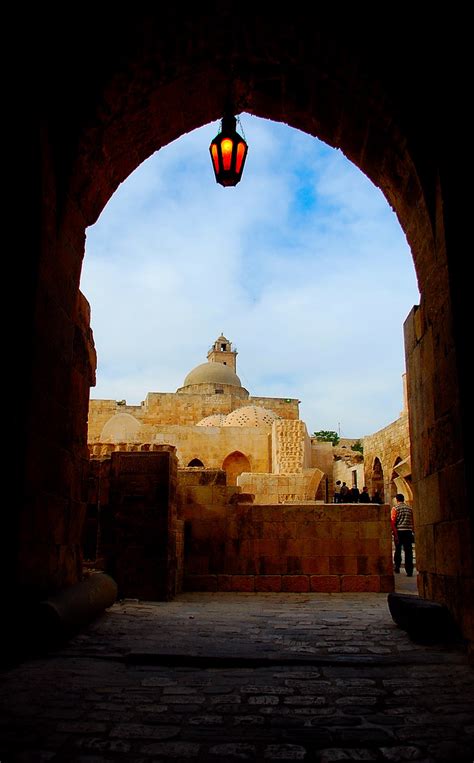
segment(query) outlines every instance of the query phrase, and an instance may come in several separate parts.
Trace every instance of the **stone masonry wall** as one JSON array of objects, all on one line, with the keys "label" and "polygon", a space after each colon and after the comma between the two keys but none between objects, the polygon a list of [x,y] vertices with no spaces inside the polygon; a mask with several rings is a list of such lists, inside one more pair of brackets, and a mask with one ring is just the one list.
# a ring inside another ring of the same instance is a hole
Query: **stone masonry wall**
[{"label": "stone masonry wall", "polygon": [[[395,463],[398,459],[410,459],[410,439],[408,417],[408,412],[404,411],[398,419],[379,431],[363,438],[364,454],[365,480],[371,494],[372,489],[371,482],[374,461],[377,457],[382,464],[384,484],[384,496],[387,503],[391,502],[393,490],[391,488],[392,476]],[[409,499],[410,495],[405,497]]]},{"label": "stone masonry wall", "polygon": [[353,462],[352,464],[347,462],[343,459],[339,459],[334,462],[334,471],[333,473],[334,483],[338,480],[345,482],[350,489],[353,484],[353,478],[352,474],[354,470],[357,475],[357,487],[361,490],[366,484],[364,480],[365,477],[364,472],[364,464],[362,463]]},{"label": "stone masonry wall", "polygon": [[89,481],[89,507],[97,506],[98,530],[97,555],[102,567],[117,581],[120,596],[154,600],[166,600],[172,598],[180,589],[182,577],[184,523],[177,518],[177,463],[173,448],[162,448],[157,452],[114,452],[106,460],[92,460]]},{"label": "stone masonry wall", "polygon": [[269,408],[282,418],[289,419],[298,419],[298,401],[275,398],[247,397],[243,398],[232,394],[219,394],[205,395],[201,394],[149,393],[143,403],[137,406],[121,404],[123,401],[107,400],[91,400],[89,408],[89,443],[99,441],[103,428],[112,416],[122,413],[128,413],[144,425],[194,425],[204,418],[212,414],[227,414],[240,407],[254,405]]},{"label": "stone masonry wall", "polygon": [[[87,444],[87,411],[91,385],[95,385],[96,355],[90,323],[90,304],[78,290],[72,322],[62,326],[62,317],[56,317],[67,337],[61,343],[61,351],[70,364],[64,364],[59,388],[49,390],[50,395],[61,389],[74,389],[70,409],[63,408],[57,401],[54,420],[44,416],[41,437],[35,442],[29,475],[41,488],[35,498],[29,495],[28,512],[20,516],[19,527],[23,542],[19,562],[20,578],[24,596],[42,597],[82,579],[82,550],[81,541],[86,512],[83,490],[83,480],[88,471],[89,459]],[[48,366],[49,354],[44,354],[43,363]],[[37,411],[41,412],[42,402],[39,398]],[[55,496],[53,484],[60,490]],[[70,450],[64,446],[68,441]]]},{"label": "stone masonry wall", "polygon": [[243,493],[254,495],[254,503],[258,504],[293,503],[309,501],[314,501],[323,474],[320,469],[303,469],[300,473],[286,474],[276,474],[242,473],[237,479],[237,484],[241,489]]},{"label": "stone masonry wall", "polygon": [[[474,535],[472,509],[470,515],[466,515],[463,508],[467,503],[462,445],[462,420],[459,409],[453,406],[452,388],[455,383],[454,349],[450,343],[448,312],[449,306],[441,302],[437,311],[432,310],[428,313],[423,307],[414,308],[405,322],[405,339],[413,473],[414,509],[416,529],[418,582],[420,595],[447,605],[459,624],[466,638],[474,643]],[[435,348],[443,350],[437,354],[443,362],[435,362]]]},{"label": "stone masonry wall", "polygon": [[225,427],[161,426],[158,434],[150,427],[142,427],[137,433],[135,442],[100,443],[102,442],[89,443],[91,454],[99,455],[116,450],[127,451],[151,450],[166,444],[175,446],[179,467],[186,467],[192,459],[198,458],[206,468],[220,469],[227,456],[236,451],[240,452],[248,458],[252,471],[269,472],[271,468],[270,428]]},{"label": "stone masonry wall", "polygon": [[225,473],[205,470],[179,470],[179,512],[185,523],[185,590],[222,591],[317,591],[334,592],[364,591],[391,592],[393,588],[389,510],[387,506],[302,504],[261,506],[242,502],[248,498],[235,488],[225,487]]},{"label": "stone masonry wall", "polygon": [[326,488],[327,490],[327,499],[330,503],[333,492],[333,468],[334,460],[332,443],[328,442],[319,442],[315,439],[311,439],[311,467],[317,467],[323,471],[324,476],[320,483],[317,495],[317,499],[326,501]]}]

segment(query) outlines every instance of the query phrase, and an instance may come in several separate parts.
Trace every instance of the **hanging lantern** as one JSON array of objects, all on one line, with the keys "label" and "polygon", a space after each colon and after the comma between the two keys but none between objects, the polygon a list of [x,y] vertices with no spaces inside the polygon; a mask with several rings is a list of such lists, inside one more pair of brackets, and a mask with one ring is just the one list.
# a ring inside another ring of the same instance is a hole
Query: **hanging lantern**
[{"label": "hanging lantern", "polygon": [[236,118],[230,114],[223,117],[221,125],[221,132],[215,137],[210,146],[210,150],[213,167],[217,183],[223,186],[235,186],[240,181],[242,174],[248,149],[246,142],[236,131]]}]

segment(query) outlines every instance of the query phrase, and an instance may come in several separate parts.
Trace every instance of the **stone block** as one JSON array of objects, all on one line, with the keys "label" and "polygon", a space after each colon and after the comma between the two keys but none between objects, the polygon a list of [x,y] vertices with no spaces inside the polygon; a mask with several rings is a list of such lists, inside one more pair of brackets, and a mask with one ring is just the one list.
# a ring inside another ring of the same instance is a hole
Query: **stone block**
[{"label": "stone block", "polygon": [[375,505],[371,506],[355,504],[340,504],[339,515],[342,522],[365,522],[377,517],[378,509]]},{"label": "stone block", "polygon": [[448,521],[439,523],[434,526],[434,538],[436,558],[436,573],[444,575],[455,575],[459,574],[462,563],[461,554],[461,537],[463,533],[469,533],[468,523],[461,521]]},{"label": "stone block", "polygon": [[358,564],[357,557],[353,556],[329,556],[329,574],[334,575],[340,575],[344,574],[349,575],[358,575]]},{"label": "stone block", "polygon": [[[280,556],[280,541],[275,539],[257,539],[253,541],[253,554],[260,556]],[[283,540],[282,543],[286,543]]]},{"label": "stone block", "polygon": [[323,540],[332,538],[334,533],[334,523],[326,519],[318,521],[313,519],[302,522],[296,522],[296,531],[297,537],[304,538],[302,539],[313,538]]},{"label": "stone block", "polygon": [[368,531],[367,530],[368,523],[361,523],[349,521],[347,522],[341,522],[338,527],[338,535],[341,539],[350,540],[354,540],[359,538],[359,535],[362,530]]},{"label": "stone block", "polygon": [[415,537],[416,547],[416,563],[418,571],[428,572],[432,573],[436,571],[436,561],[434,535],[434,525],[426,525],[417,528]]},{"label": "stone block", "polygon": [[224,485],[212,485],[211,491],[212,503],[217,504],[227,504],[229,495],[229,488]]},{"label": "stone block", "polygon": [[282,575],[281,581],[282,591],[287,592],[307,592],[310,590],[310,586],[309,577],[305,575]]},{"label": "stone block", "polygon": [[385,536],[390,537],[390,528],[389,513],[387,513],[386,521],[383,522],[379,521],[369,521],[360,524],[359,533],[359,537],[362,539],[377,539]]},{"label": "stone block", "polygon": [[302,571],[304,574],[323,575],[329,575],[329,557],[319,556],[321,557],[302,557],[301,561],[302,567]]},{"label": "stone block", "polygon": [[282,579],[280,575],[257,575],[255,578],[255,592],[280,592],[282,589]]},{"label": "stone block", "polygon": [[265,521],[262,527],[262,538],[271,539],[281,539],[286,540],[296,538],[296,522],[285,522],[277,521],[273,522]]},{"label": "stone block", "polygon": [[217,575],[217,585],[218,591],[225,592],[229,592],[233,590],[232,585],[232,575]]},{"label": "stone block", "polygon": [[417,484],[417,500],[414,507],[414,515],[415,529],[417,529],[422,525],[426,525],[433,524],[442,520],[445,514],[445,510],[440,501],[440,486],[438,473],[434,473],[420,480]]},{"label": "stone block", "polygon": [[392,574],[392,563],[391,554],[386,555],[374,556],[357,556],[357,574],[362,575],[370,575],[375,574],[377,575]]},{"label": "stone block", "polygon": [[302,565],[300,556],[286,556],[286,568],[285,572],[289,574],[302,574]]},{"label": "stone block", "polygon": [[341,544],[341,552],[345,555],[370,556],[378,556],[380,552],[380,543],[378,539],[366,538],[362,539],[356,540],[354,542],[342,541]]},{"label": "stone block", "polygon": [[465,514],[465,507],[467,504],[467,499],[465,485],[464,462],[463,460],[448,466],[439,472],[439,494],[440,506],[443,507],[443,519],[461,519]]},{"label": "stone block", "polygon": [[328,541],[313,539],[315,540],[305,540],[303,543],[303,556],[308,557],[329,556],[331,550],[335,548],[339,548],[338,544],[331,544],[330,548]]},{"label": "stone block", "polygon": [[380,575],[380,593],[392,593],[395,589],[395,582],[394,575],[393,574],[389,575]]},{"label": "stone block", "polygon": [[310,578],[310,587],[312,592],[324,592],[331,593],[340,592],[341,588],[341,578],[337,575],[312,575]]},{"label": "stone block", "polygon": [[343,575],[341,582],[341,592],[380,592],[380,576],[376,575],[368,575],[364,576],[360,575]]},{"label": "stone block", "polygon": [[281,558],[278,554],[278,556],[272,556],[259,557],[259,568],[260,574],[273,575],[280,575],[286,573],[286,560]]},{"label": "stone block", "polygon": [[205,575],[209,573],[209,556],[202,556],[191,554],[186,560],[186,575]]},{"label": "stone block", "polygon": [[237,575],[233,575],[231,583],[231,590],[237,592],[254,592],[255,588],[255,576]]},{"label": "stone block", "polygon": [[196,591],[215,592],[218,590],[217,579],[217,575],[186,575],[184,581],[184,590],[189,591]]}]

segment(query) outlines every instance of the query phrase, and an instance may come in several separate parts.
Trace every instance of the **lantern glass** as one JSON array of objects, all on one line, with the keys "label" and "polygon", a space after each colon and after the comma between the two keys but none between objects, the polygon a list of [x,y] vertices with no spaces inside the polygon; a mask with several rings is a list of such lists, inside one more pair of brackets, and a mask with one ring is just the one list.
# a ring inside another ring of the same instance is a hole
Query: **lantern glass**
[{"label": "lantern glass", "polygon": [[221,132],[215,137],[210,146],[210,151],[216,182],[224,186],[234,186],[240,181],[242,174],[248,149],[246,142],[236,131],[236,120],[234,116],[228,114],[222,119],[221,128]]},{"label": "lantern glass", "polygon": [[231,170],[232,162],[232,158],[234,142],[229,138],[224,138],[221,143],[222,159],[223,169],[227,171]]}]

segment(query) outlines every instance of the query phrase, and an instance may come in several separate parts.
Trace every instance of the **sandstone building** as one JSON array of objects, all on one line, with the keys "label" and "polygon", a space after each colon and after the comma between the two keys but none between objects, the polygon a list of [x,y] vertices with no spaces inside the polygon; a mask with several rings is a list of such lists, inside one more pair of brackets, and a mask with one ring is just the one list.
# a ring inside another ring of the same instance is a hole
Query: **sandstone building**
[{"label": "sandstone building", "polygon": [[140,406],[127,406],[125,401],[91,400],[89,410],[89,446],[92,456],[104,456],[113,451],[145,451],[162,444],[175,446],[178,467],[199,467],[225,470],[227,485],[239,485],[244,493],[253,493],[256,503],[280,503],[291,500],[314,500],[322,477],[332,480],[332,459],[326,446],[311,441],[304,423],[299,418],[299,400],[286,398],[252,397],[242,385],[237,373],[237,352],[227,338],[220,335],[207,353],[207,362],[199,365],[188,373],[181,387],[174,393],[149,393]]}]

